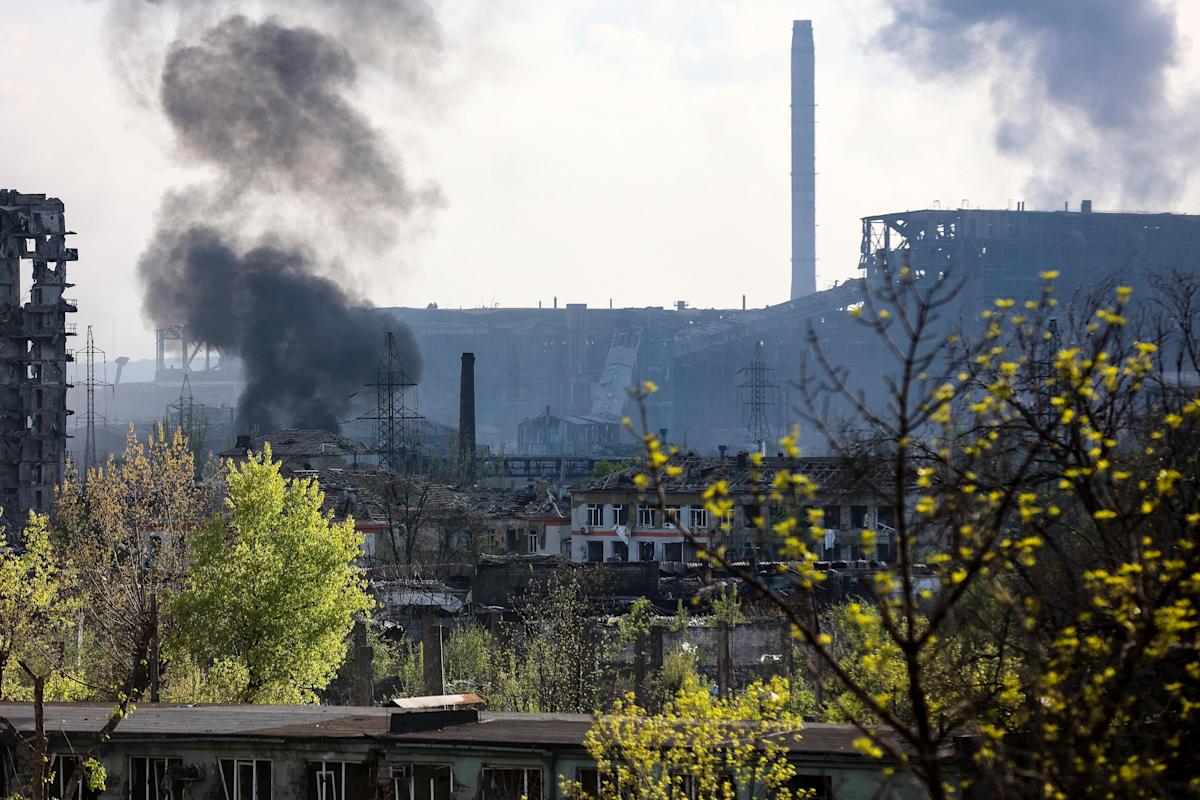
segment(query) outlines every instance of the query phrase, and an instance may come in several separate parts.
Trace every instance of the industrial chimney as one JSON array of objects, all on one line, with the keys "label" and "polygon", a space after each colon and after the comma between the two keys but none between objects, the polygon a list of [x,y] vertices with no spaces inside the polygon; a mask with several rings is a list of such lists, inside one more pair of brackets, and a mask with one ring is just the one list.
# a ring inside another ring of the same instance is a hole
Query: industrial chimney
[{"label": "industrial chimney", "polygon": [[464,483],[473,483],[475,475],[476,440],[475,425],[474,354],[465,352],[461,356],[459,442],[459,461]]},{"label": "industrial chimney", "polygon": [[791,174],[792,196],[791,299],[816,292],[815,219],[815,133],[814,50],[811,20],[798,20],[793,23],[791,50]]}]

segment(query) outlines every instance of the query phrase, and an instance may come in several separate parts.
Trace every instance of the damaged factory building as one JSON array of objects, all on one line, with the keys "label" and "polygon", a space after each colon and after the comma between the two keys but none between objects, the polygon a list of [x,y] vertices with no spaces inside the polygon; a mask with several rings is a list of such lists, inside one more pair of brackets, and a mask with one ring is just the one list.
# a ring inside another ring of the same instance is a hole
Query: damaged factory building
[{"label": "damaged factory building", "polygon": [[[860,281],[854,280],[763,308],[697,309],[680,302],[671,308],[599,308],[580,303],[540,308],[391,309],[412,331],[426,363],[420,389],[425,409],[457,406],[459,352],[477,354],[477,436],[481,444],[516,455],[620,456],[633,441],[618,423],[632,411],[623,388],[652,380],[660,389],[646,401],[652,431],[667,430],[669,442],[698,452],[715,453],[720,445],[750,450],[785,433],[796,417],[804,358],[814,365],[809,329],[831,366],[845,371],[849,389],[870,398],[880,396],[895,361],[872,333],[845,312],[863,300]],[[1163,213],[1101,213],[1086,200],[1073,210],[924,209],[863,217],[857,276],[869,281],[882,279],[890,269],[908,265],[918,280],[962,279],[965,287],[947,316],[971,321],[997,298],[1023,299],[1040,293],[1039,273],[1052,265],[1063,274],[1056,284],[1063,301],[1102,286],[1118,274],[1142,298],[1153,296],[1156,276],[1200,273],[1200,216]],[[806,451],[816,454],[817,441],[804,441]]]},{"label": "damaged factory building", "polygon": [[[5,510],[5,527],[32,511],[46,512],[63,477],[66,459],[67,423],[67,363],[72,360],[66,338],[75,334],[75,324],[66,322],[66,314],[77,311],[75,302],[63,295],[71,285],[67,280],[67,263],[77,260],[77,250],[66,246],[67,231],[62,201],[39,194],[25,194],[12,190],[0,190],[0,506]],[[32,279],[28,286],[28,300],[23,303],[23,262],[32,262]]]}]

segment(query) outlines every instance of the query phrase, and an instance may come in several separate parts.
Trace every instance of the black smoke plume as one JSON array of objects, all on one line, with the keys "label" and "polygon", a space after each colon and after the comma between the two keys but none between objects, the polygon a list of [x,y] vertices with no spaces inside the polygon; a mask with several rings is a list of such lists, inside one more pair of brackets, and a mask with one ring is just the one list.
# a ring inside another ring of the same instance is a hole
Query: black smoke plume
[{"label": "black smoke plume", "polygon": [[[413,187],[397,158],[350,99],[360,75],[360,59],[419,71],[437,37],[433,17],[422,2],[371,0],[360,5],[374,14],[374,40],[332,19],[322,27],[289,24],[274,16],[257,22],[239,14],[212,20],[197,31],[185,30],[164,50],[159,78],[159,105],[173,132],[180,158],[212,169],[212,181],[178,190],[164,198],[154,237],[139,261],[146,315],[159,326],[185,324],[193,341],[204,341],[241,360],[245,388],[239,400],[239,426],[266,431],[284,427],[317,427],[335,430],[347,411],[347,396],[372,377],[386,330],[393,330],[411,378],[419,378],[420,360],[412,336],[397,323],[372,310],[334,277],[345,274],[337,262],[319,253],[335,250],[375,258],[386,254],[411,216],[440,202],[436,187]],[[360,57],[338,37],[362,46]],[[403,49],[409,45],[415,54],[405,63]]]},{"label": "black smoke plume", "polygon": [[877,43],[894,52],[921,77],[946,81],[947,76],[985,69],[990,81],[996,143],[1000,151],[1027,159],[1038,171],[1028,188],[1043,202],[1106,192],[1112,201],[1161,202],[1173,200],[1185,185],[1193,163],[1187,154],[1197,129],[1186,103],[1173,102],[1168,90],[1169,72],[1179,63],[1181,38],[1172,6],[1156,0],[890,0],[895,19],[878,34]]},{"label": "black smoke plume", "polygon": [[170,268],[143,272],[149,295],[154,295],[155,308],[169,318],[186,320],[190,336],[240,356],[246,381],[239,403],[241,429],[269,431],[292,425],[338,431],[348,389],[363,384],[378,359],[385,330],[395,330],[397,344],[417,369],[415,345],[407,331],[355,303],[335,282],[314,274],[310,256],[302,250],[261,245],[243,253],[236,252],[218,230],[200,225],[163,239],[152,253]]},{"label": "black smoke plume", "polygon": [[186,156],[220,166],[229,180],[258,189],[325,196],[331,202],[345,202],[337,193],[352,189],[352,205],[373,209],[380,204],[406,212],[418,200],[363,115],[344,99],[343,93],[355,83],[358,68],[349,51],[338,42],[311,28],[289,28],[272,19],[257,24],[237,15],[216,24],[196,43],[176,43],[167,54],[161,85],[162,107]]}]

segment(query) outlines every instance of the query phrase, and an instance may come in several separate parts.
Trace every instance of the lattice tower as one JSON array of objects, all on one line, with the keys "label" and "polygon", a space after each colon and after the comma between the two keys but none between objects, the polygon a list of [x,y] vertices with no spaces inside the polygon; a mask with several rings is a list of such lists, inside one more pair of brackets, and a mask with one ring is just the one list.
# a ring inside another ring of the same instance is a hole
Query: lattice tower
[{"label": "lattice tower", "polygon": [[373,421],[375,429],[375,451],[379,457],[380,467],[396,472],[406,472],[419,445],[419,420],[424,418],[416,412],[415,383],[409,378],[395,343],[393,333],[389,331],[385,337],[384,348],[374,382],[365,385],[376,389],[377,402],[373,412],[363,415],[360,419]]}]

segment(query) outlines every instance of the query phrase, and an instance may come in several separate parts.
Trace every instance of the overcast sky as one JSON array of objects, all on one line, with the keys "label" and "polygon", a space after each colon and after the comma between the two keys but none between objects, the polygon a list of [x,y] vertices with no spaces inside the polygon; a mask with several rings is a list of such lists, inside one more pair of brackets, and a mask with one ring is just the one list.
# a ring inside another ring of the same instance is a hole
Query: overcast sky
[{"label": "overcast sky", "polygon": [[[789,282],[789,46],[791,19],[812,18],[816,43],[818,287],[854,274],[862,215],[940,204],[1003,207],[1022,198],[1043,167],[1028,156],[1001,155],[994,144],[992,100],[1000,84],[986,63],[964,74],[922,80],[872,42],[891,17],[883,0],[674,0],[564,1],[560,0],[449,1],[438,6],[447,46],[439,71],[422,92],[394,91],[381,75],[367,81],[357,99],[403,159],[413,180],[439,184],[447,202],[380,263],[350,264],[359,288],[375,305],[534,306],[542,302],[662,306],[681,299],[700,307],[758,306],[786,299]],[[72,270],[81,328],[91,323],[108,355],[150,356],[154,348],[134,272],[162,192],[197,176],[174,163],[170,131],[157,115],[132,103],[113,73],[103,34],[104,2],[41,0],[0,18],[0,48],[7,66],[0,74],[0,186],[62,197],[81,258]],[[1184,37],[1179,66],[1170,74],[1172,97],[1186,97],[1200,85],[1200,58],[1191,32],[1200,30],[1200,4],[1185,1],[1175,8]],[[1055,208],[1090,196],[1099,211],[1127,202],[1100,176],[1081,175],[1071,195],[1053,199]],[[1200,182],[1193,178],[1160,210],[1200,212]]]}]

